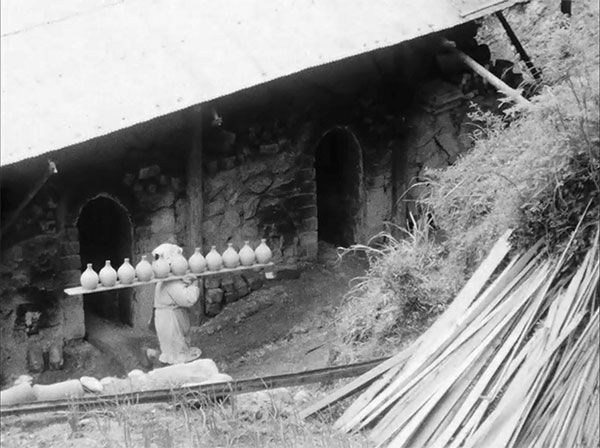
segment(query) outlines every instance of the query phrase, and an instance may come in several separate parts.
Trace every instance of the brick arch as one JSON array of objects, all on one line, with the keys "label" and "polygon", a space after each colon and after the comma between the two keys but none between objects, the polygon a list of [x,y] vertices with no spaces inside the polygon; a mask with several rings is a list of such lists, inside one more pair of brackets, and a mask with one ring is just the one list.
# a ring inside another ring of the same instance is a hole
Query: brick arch
[{"label": "brick arch", "polygon": [[[82,203],[81,203],[77,209],[77,217],[73,227],[78,228],[80,224],[81,217],[84,210],[96,201],[101,200],[108,204],[110,204],[120,213],[123,220],[123,226],[127,231],[126,239],[130,242],[130,247],[127,248],[130,253],[133,248],[133,231],[134,227],[129,210],[118,198],[111,194],[102,192],[88,198]],[[79,230],[77,232],[77,238],[80,239]],[[133,255],[129,253],[129,256]]]},{"label": "brick arch", "polygon": [[[117,199],[109,194],[101,193],[90,198],[79,208],[76,226],[79,244],[79,252],[82,270],[85,264],[91,263],[97,273],[103,268],[106,260],[110,260],[115,271],[122,263],[125,258],[132,258],[133,244],[133,226],[130,214],[125,206]],[[94,294],[84,298],[84,313],[94,313],[104,318],[127,324],[132,324],[132,306],[131,299],[132,295],[130,290],[121,290]]]},{"label": "brick arch", "polygon": [[70,197],[63,201],[66,209],[62,220],[63,231],[62,250],[61,248],[64,282],[67,285],[72,286],[78,283],[81,272],[82,263],[80,256],[78,222],[81,212],[86,205],[91,201],[98,198],[106,198],[111,200],[121,208],[127,215],[132,232],[131,237],[133,242],[133,231],[134,227],[128,207],[124,203],[117,195],[107,192],[95,192],[97,193],[83,195],[76,198]]},{"label": "brick arch", "polygon": [[322,134],[318,142],[314,147],[315,171],[315,180],[317,187],[317,196],[319,239],[338,245],[346,246],[359,242],[361,237],[362,216],[364,212],[364,180],[363,153],[361,145],[355,135],[348,127],[340,126],[334,126]]},{"label": "brick arch", "polygon": [[89,194],[85,194],[85,196],[76,198],[73,204],[69,206],[66,222],[67,227],[76,227],[78,223],[81,212],[88,203],[99,198],[103,198],[111,200],[127,214],[130,223],[133,228],[133,221],[131,217],[130,209],[122,199],[121,196],[115,193],[107,191],[101,191]]}]

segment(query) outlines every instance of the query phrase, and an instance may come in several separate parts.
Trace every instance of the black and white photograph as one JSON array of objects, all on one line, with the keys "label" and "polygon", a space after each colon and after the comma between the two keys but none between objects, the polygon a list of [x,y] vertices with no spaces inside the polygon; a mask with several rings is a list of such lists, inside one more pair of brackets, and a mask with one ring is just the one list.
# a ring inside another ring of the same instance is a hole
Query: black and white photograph
[{"label": "black and white photograph", "polygon": [[15,448],[600,448],[600,4],[595,0],[3,0],[0,4],[0,447]]}]

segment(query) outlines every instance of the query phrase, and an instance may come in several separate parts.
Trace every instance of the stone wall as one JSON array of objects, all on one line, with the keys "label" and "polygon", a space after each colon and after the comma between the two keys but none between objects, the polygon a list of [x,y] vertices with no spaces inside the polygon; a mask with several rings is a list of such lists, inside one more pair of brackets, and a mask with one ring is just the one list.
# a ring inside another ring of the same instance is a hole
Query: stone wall
[{"label": "stone wall", "polygon": [[12,236],[21,240],[15,245],[4,239],[0,262],[0,332],[1,346],[0,363],[2,384],[13,373],[24,373],[31,369],[38,372],[48,360],[50,351],[61,352],[65,341],[84,337],[83,303],[82,298],[62,299],[62,286],[70,281],[69,272],[63,271],[63,263],[69,263],[79,246],[70,244],[67,233],[59,224],[59,192],[52,181],[30,204],[24,218],[15,227]]},{"label": "stone wall", "polygon": [[[161,153],[161,145],[132,148],[125,144],[114,145],[115,141],[107,139],[103,144],[82,146],[55,157],[59,172],[50,179],[21,213],[15,226],[7,235],[3,235],[0,269],[0,323],[2,335],[1,369],[3,382],[10,375],[47,368],[50,348],[63,345],[67,341],[85,337],[84,296],[65,297],[64,288],[78,285],[83,266],[90,261],[81,258],[80,237],[77,225],[83,206],[98,198],[106,198],[118,205],[126,215],[131,225],[131,247],[124,249],[135,265],[140,255],[147,254],[159,244],[168,240],[177,241],[185,236],[186,230],[185,180],[183,176],[185,160],[174,164],[167,154]],[[132,323],[134,328],[145,329],[152,309],[153,287],[135,288],[132,295]],[[15,198],[24,198],[33,182],[28,182]],[[173,137],[155,136],[159,143],[167,146]],[[41,356],[46,356],[46,366],[39,367]],[[113,259],[115,269],[122,263],[122,259]],[[182,141],[181,134],[175,141]]]},{"label": "stone wall", "polygon": [[425,211],[417,209],[417,199],[428,191],[428,180],[424,173],[426,169],[443,169],[454,163],[466,151],[471,147],[470,133],[475,129],[467,114],[474,104],[488,108],[490,96],[473,97],[472,92],[463,89],[461,85],[450,83],[442,79],[434,79],[418,86],[418,93],[413,106],[413,113],[407,116],[406,126],[411,129],[398,143],[403,149],[395,163],[394,189],[398,192],[399,199],[394,212],[394,221],[401,226],[409,226],[409,212],[416,217]]},{"label": "stone wall", "polygon": [[[266,238],[277,262],[294,262],[301,258],[315,258],[317,250],[317,217],[313,162],[311,157],[304,154],[300,145],[283,136],[268,139],[262,134],[254,147],[239,146],[232,155],[221,156],[222,151],[209,140],[205,149],[207,172],[204,180],[205,200],[203,235],[206,252],[214,244],[221,253],[231,242],[239,250],[247,240],[255,248],[262,238]],[[217,129],[212,132],[221,135],[227,132]]]}]

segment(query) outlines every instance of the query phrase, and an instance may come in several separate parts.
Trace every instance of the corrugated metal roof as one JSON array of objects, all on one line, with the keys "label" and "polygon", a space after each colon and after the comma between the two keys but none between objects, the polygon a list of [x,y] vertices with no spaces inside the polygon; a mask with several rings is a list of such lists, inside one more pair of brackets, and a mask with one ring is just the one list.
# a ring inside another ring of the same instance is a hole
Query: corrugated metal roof
[{"label": "corrugated metal roof", "polygon": [[6,165],[84,141],[200,103],[312,67],[391,45],[450,27],[514,4],[520,0],[493,1],[457,0],[327,0],[295,0],[286,2],[274,0],[66,0],[50,2],[37,0],[2,0],[2,27],[1,164]]}]

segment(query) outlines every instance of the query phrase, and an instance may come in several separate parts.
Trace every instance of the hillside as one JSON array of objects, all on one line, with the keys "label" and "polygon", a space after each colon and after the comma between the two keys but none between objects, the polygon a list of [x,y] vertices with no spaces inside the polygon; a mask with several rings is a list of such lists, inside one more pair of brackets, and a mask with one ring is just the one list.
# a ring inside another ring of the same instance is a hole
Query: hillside
[{"label": "hillside", "polygon": [[[478,126],[473,135],[473,149],[446,170],[429,170],[428,193],[421,198],[420,205],[435,221],[435,230],[425,219],[415,222],[413,228],[405,231],[406,239],[397,240],[387,233],[385,246],[353,249],[366,251],[371,260],[369,275],[349,293],[338,329],[346,343],[339,347],[340,356],[352,359],[394,353],[426,328],[447,306],[499,237],[508,229],[514,229],[512,243],[514,252],[531,246],[541,239],[549,252],[560,253],[583,215],[583,226],[569,255],[575,263],[589,245],[593,227],[599,215],[599,82],[598,3],[589,1],[578,2],[570,19],[559,12],[554,3],[536,0],[507,12],[506,16],[542,74],[528,110],[521,110],[507,102],[502,115],[472,109],[471,118]],[[480,40],[489,44],[492,52],[510,60],[519,60],[495,16],[490,17],[480,26]],[[525,82],[534,83],[523,62],[518,62],[518,70],[525,75]]]}]

